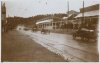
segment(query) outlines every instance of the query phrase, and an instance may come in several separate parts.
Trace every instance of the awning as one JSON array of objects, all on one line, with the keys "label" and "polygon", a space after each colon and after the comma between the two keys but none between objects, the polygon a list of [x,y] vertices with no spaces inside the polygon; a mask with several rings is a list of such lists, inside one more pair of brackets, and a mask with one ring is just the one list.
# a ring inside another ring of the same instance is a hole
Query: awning
[{"label": "awning", "polygon": [[74,14],[69,14],[68,17],[70,17]]},{"label": "awning", "polygon": [[48,19],[50,20],[45,20],[37,22],[35,23],[38,24],[43,23],[47,23],[53,21],[53,19]]},{"label": "awning", "polygon": [[73,14],[69,14],[68,17],[63,17],[63,19],[67,19],[71,17]]},{"label": "awning", "polygon": [[[96,11],[84,12],[84,17],[95,16],[99,16],[99,10],[94,10]],[[82,17],[82,13],[81,13],[79,14],[74,18]]]},{"label": "awning", "polygon": [[67,19],[69,17],[63,17],[63,19]]}]

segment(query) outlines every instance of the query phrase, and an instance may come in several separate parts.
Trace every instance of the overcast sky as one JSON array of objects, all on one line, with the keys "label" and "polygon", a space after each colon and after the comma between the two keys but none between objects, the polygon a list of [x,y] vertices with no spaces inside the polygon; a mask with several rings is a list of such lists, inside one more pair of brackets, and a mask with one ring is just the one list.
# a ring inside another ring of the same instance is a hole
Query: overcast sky
[{"label": "overcast sky", "polygon": [[[47,14],[62,13],[66,13],[68,10],[67,4],[67,0],[5,0],[7,11],[6,9],[7,13],[7,18],[8,16],[8,15],[13,17],[14,16],[29,17],[41,14]],[[82,6],[83,1],[82,3],[83,0],[69,0],[69,10],[74,10],[79,12],[79,9],[83,7]],[[85,7],[95,4],[98,4],[96,3],[100,2],[99,0],[84,0],[85,3]]]}]

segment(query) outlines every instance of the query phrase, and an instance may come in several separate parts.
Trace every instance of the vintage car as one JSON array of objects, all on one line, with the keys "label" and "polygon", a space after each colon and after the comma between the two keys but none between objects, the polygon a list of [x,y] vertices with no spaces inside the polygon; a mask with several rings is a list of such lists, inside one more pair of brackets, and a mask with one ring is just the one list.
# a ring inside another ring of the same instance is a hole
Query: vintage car
[{"label": "vintage car", "polygon": [[37,28],[32,28],[33,33],[34,32],[38,31]]},{"label": "vintage car", "polygon": [[83,40],[88,40],[92,39],[97,40],[97,32],[96,34],[95,30],[91,30],[86,28],[82,28],[77,30],[73,33],[73,39],[77,39],[75,38],[80,37],[82,41]]},{"label": "vintage car", "polygon": [[50,30],[46,29],[42,29],[41,32],[41,34],[50,34]]},{"label": "vintage car", "polygon": [[27,31],[32,29],[28,27],[25,27],[24,30]]}]

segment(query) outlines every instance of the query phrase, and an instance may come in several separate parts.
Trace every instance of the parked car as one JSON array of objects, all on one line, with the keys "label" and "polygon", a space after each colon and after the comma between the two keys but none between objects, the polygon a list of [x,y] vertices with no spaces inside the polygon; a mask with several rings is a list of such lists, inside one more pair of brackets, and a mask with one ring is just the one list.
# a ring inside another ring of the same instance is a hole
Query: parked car
[{"label": "parked car", "polygon": [[35,32],[37,31],[37,28],[33,28],[32,31]]},{"label": "parked car", "polygon": [[50,30],[46,29],[42,29],[41,32],[41,34],[50,34]]},{"label": "parked car", "polygon": [[73,39],[77,39],[75,38],[79,37],[83,40],[88,40],[92,39],[97,40],[97,35],[95,31],[96,30],[91,30],[86,28],[82,28],[77,30],[73,33]]},{"label": "parked car", "polygon": [[27,31],[32,29],[28,27],[25,27],[24,30]]}]

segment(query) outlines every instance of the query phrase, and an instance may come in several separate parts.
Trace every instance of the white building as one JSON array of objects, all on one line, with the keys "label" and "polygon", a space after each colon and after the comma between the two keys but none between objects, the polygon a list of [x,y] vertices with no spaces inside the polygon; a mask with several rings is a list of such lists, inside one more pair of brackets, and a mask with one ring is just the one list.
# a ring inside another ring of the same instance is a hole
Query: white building
[{"label": "white building", "polygon": [[47,29],[52,29],[53,27],[53,19],[47,19],[45,20],[41,20],[36,22],[36,25],[38,29],[44,29],[42,28]]},{"label": "white building", "polygon": [[[44,29],[54,30],[55,29],[61,29],[61,26],[64,25],[65,21],[64,23],[63,19],[59,18],[55,17],[57,18],[49,18],[40,20],[36,22],[37,28],[41,30],[41,29],[45,28]],[[55,20],[56,19],[58,20]]]}]

